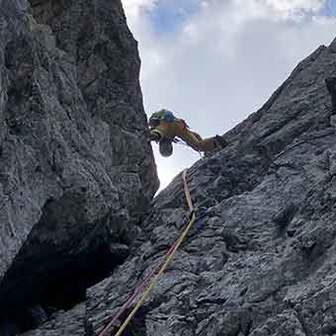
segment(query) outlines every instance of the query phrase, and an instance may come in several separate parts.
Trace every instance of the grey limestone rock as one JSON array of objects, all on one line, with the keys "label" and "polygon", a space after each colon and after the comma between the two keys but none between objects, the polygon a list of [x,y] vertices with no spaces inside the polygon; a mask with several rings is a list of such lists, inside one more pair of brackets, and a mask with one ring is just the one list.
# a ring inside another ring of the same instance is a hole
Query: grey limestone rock
[{"label": "grey limestone rock", "polygon": [[[331,121],[333,115],[332,95],[324,80],[336,76],[336,55],[333,44],[329,47],[321,47],[299,64],[290,76],[262,108],[223,136],[229,144],[225,149],[209,158],[201,160],[188,170],[188,180],[193,200],[198,210],[198,221],[172,263],[129,326],[124,335],[171,336],[183,335],[212,336],[278,336],[282,335],[311,336],[336,335],[335,301],[336,297],[336,213],[335,203],[336,131]],[[88,290],[88,322],[93,331],[89,335],[97,335],[125,301],[137,284],[162,258],[165,252],[178,236],[189,216],[180,175],[155,198],[152,209],[141,224],[142,232],[125,263],[117,267],[111,276]]]},{"label": "grey limestone rock", "polygon": [[[0,148],[0,208],[1,224],[0,247],[0,335],[11,336],[23,332],[24,336],[75,335],[97,336],[132,293],[136,286],[162,262],[164,255],[186,225],[189,215],[180,175],[149,204],[157,186],[155,166],[146,137],[146,124],[138,78],[140,63],[135,43],[127,28],[120,1],[86,0],[32,0],[29,4],[22,0],[0,0]],[[196,223],[170,265],[123,335],[152,336],[331,336],[336,334],[336,145],[335,110],[336,40],[328,47],[322,46],[298,65],[290,76],[261,109],[223,136],[228,145],[221,151],[198,162],[188,170],[188,183],[196,210]],[[121,323],[126,311],[115,327]]]},{"label": "grey limestone rock", "polygon": [[70,310],[65,312],[63,311],[58,312],[53,315],[48,322],[36,329],[23,334],[25,336],[55,336],[64,335],[81,336],[85,334],[85,312],[86,314],[85,304],[79,304]]},{"label": "grey limestone rock", "polygon": [[105,276],[129,254],[129,247],[137,231],[136,225],[145,212],[158,186],[155,164],[146,134],[147,124],[139,82],[140,61],[136,43],[128,29],[120,1],[86,0],[30,0],[0,0],[0,324],[13,324],[13,318],[21,329],[27,329],[31,323],[29,313],[24,318],[22,312],[36,305],[52,306],[65,309],[85,298],[85,289]]}]

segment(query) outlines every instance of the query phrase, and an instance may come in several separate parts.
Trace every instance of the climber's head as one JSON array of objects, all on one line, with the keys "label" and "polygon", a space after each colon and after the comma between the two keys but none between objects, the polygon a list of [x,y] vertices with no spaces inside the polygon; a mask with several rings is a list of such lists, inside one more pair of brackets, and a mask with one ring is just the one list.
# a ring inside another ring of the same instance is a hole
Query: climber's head
[{"label": "climber's head", "polygon": [[173,113],[170,111],[166,109],[162,109],[158,111],[154,113],[153,113],[149,120],[149,123],[150,127],[155,127],[159,125],[161,121],[172,122],[176,119]]}]

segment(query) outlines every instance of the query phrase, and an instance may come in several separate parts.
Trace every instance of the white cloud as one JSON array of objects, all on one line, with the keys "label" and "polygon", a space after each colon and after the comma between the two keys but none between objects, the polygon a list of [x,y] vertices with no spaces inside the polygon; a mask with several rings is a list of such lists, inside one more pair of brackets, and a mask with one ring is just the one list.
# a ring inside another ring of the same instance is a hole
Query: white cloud
[{"label": "white cloud", "polygon": [[261,1],[261,2],[277,11],[281,12],[282,13],[287,13],[293,11],[301,10],[305,10],[318,11],[322,6],[325,1],[323,0],[269,0],[263,0],[265,1]]},{"label": "white cloud", "polygon": [[[297,63],[321,44],[329,44],[335,35],[336,20],[332,18],[321,18],[318,13],[325,1],[319,0],[199,0],[203,3],[199,12],[191,16],[183,24],[178,31],[170,34],[156,34],[145,12],[137,12],[137,23],[132,28],[135,35],[138,40],[142,59],[142,83],[145,105],[148,114],[161,107],[170,108],[180,116],[186,119],[192,128],[200,132],[204,136],[223,133],[261,106],[274,90],[289,74]],[[176,146],[174,156],[166,160],[156,154],[159,172],[164,185],[179,171],[200,157],[187,148]],[[153,10],[153,5],[160,6],[160,1],[132,0],[133,6],[147,6],[146,10]]]},{"label": "white cloud", "polygon": [[122,3],[126,14],[130,24],[135,24],[140,17],[147,10],[153,10],[154,7],[158,1],[159,0],[122,0]]}]

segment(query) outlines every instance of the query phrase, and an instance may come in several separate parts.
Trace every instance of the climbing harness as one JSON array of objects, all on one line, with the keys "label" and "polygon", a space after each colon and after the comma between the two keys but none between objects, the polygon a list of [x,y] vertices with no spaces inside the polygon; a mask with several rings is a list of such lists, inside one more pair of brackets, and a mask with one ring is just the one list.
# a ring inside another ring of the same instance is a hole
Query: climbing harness
[{"label": "climbing harness", "polygon": [[[193,225],[196,219],[195,210],[192,201],[191,195],[188,187],[187,178],[187,170],[183,170],[182,176],[185,196],[188,206],[190,213],[189,221],[185,228],[179,237],[167,252],[165,257],[159,268],[154,269],[139,285],[134,292],[121,308],[111,321],[109,322],[99,335],[100,336],[107,336],[109,331],[114,325],[118,319],[127,309],[131,307],[133,301],[137,296],[138,294],[143,293],[139,300],[135,306],[131,311],[128,316],[120,327],[115,336],[121,336],[124,331],[127,327],[129,323],[142,305],[145,301],[152,290],[158,281],[160,277],[165,271],[171,262],[176,253],[176,252],[186,237]],[[146,284],[150,281],[148,285]]]}]

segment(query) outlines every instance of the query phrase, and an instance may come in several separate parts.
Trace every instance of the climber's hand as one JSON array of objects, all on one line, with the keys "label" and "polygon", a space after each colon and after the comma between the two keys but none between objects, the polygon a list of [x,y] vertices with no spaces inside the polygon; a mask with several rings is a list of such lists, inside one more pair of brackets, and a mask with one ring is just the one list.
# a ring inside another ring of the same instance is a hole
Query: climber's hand
[{"label": "climber's hand", "polygon": [[161,136],[158,132],[154,130],[150,130],[149,137],[150,141],[154,141],[159,142],[161,138]]}]

